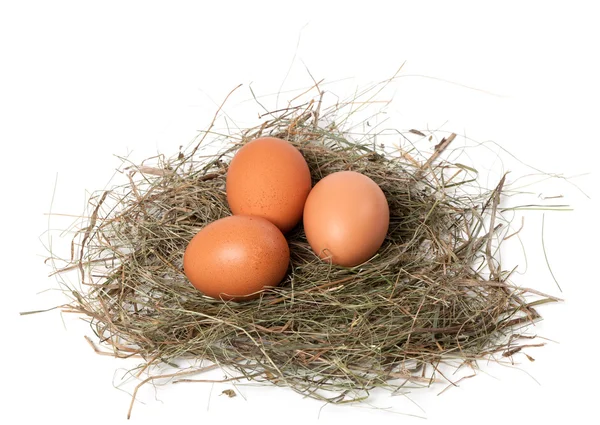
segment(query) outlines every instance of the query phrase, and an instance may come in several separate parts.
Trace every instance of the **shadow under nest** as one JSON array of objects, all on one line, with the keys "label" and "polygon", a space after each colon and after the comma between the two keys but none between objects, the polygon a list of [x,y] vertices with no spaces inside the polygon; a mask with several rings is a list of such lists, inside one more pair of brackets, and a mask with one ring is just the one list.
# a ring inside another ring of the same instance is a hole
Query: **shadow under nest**
[{"label": "shadow under nest", "polygon": [[[454,136],[443,139],[427,162],[420,163],[408,155],[390,154],[378,146],[354,141],[334,124],[321,125],[314,107],[286,110],[274,119],[243,134],[242,142],[219,153],[203,155],[203,147],[170,159],[158,158],[155,165],[131,167],[126,184],[92,195],[90,219],[74,240],[74,254],[65,270],[77,268],[81,275],[81,287],[68,290],[73,300],[65,309],[86,315],[100,341],[119,357],[141,355],[150,366],[187,358],[205,359],[251,380],[287,386],[307,396],[338,403],[363,399],[377,386],[394,391],[408,384],[429,385],[440,365],[449,360],[468,363],[497,354],[507,356],[519,349],[519,331],[541,317],[533,307],[557,299],[511,284],[494,255],[499,224],[497,209],[504,180],[494,190],[468,191],[460,189],[474,180],[438,157]],[[224,302],[205,297],[190,284],[183,273],[182,256],[188,242],[204,225],[230,214],[224,192],[228,160],[238,147],[263,134],[287,139],[304,154],[314,181],[339,170],[355,170],[373,179],[385,193],[390,209],[390,226],[385,242],[374,259],[353,268],[336,267],[317,258],[307,243],[301,224],[287,235],[291,256],[288,274],[279,287],[265,291],[260,298],[245,303]]]}]

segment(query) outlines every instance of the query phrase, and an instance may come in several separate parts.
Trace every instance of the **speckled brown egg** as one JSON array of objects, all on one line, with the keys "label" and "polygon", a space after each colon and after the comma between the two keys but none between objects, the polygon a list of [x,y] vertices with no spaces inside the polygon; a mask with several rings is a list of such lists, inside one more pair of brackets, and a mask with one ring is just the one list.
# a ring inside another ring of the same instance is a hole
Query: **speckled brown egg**
[{"label": "speckled brown egg", "polygon": [[383,191],[372,179],[360,173],[348,171],[330,174],[318,182],[311,191],[305,204],[303,222],[307,240],[316,254],[334,264],[350,267],[363,263],[376,254],[385,239],[389,225],[389,207]]},{"label": "speckled brown egg", "polygon": [[302,154],[293,145],[282,139],[271,137],[263,137],[254,140],[243,146],[235,155],[230,164],[227,175],[226,182],[227,199],[231,210],[234,215],[249,215],[262,217],[272,222],[284,233],[290,230],[301,220],[305,201],[311,189],[311,178],[308,166]]},{"label": "speckled brown egg", "polygon": [[289,248],[285,237],[276,226],[264,218],[238,215],[222,218],[207,225],[192,238],[185,251],[183,261],[185,275],[193,285],[205,295],[218,299],[242,301],[258,297],[265,287],[276,287],[283,279],[286,273],[290,257]]}]

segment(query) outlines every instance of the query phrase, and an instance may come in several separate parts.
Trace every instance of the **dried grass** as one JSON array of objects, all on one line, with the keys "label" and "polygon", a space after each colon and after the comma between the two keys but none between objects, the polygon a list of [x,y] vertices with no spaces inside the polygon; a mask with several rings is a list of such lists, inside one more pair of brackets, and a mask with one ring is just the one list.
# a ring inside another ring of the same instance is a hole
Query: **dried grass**
[{"label": "dried grass", "polygon": [[[237,135],[216,136],[210,127],[192,147],[171,158],[157,157],[126,169],[127,183],[90,196],[91,217],[74,239],[69,263],[55,273],[79,270],[81,285],[64,290],[72,300],[63,310],[80,314],[89,320],[101,344],[118,357],[142,356],[148,368],[183,358],[204,359],[235,373],[231,376],[288,387],[304,395],[335,403],[362,400],[377,386],[394,391],[410,383],[428,385],[439,370],[439,365],[451,360],[469,364],[493,356],[511,356],[523,347],[522,330],[540,318],[537,307],[558,298],[513,285],[497,258],[502,222],[497,208],[503,192],[504,177],[492,191],[478,188],[473,168],[443,161],[444,149],[452,142],[454,134],[443,139],[429,158],[420,158],[417,151],[387,151],[374,143],[373,134],[358,136],[344,129],[350,114],[347,101],[321,111],[322,93],[309,102],[264,115],[269,118],[259,126]],[[391,216],[389,232],[380,252],[369,261],[354,268],[335,267],[315,257],[300,226],[287,235],[291,251],[289,274],[278,288],[266,291],[259,299],[244,303],[222,302],[204,296],[190,285],[182,271],[182,255],[188,241],[206,224],[230,214],[224,193],[228,161],[239,146],[263,134],[287,139],[304,154],[315,182],[334,171],[351,170],[363,173],[378,183],[388,199]],[[225,147],[220,153],[207,154],[205,150],[208,135]],[[206,370],[201,368],[168,375],[151,375],[139,385],[161,377],[180,377]],[[359,94],[353,103],[367,105],[373,99],[373,89]],[[427,135],[412,129],[401,137],[422,138]]]}]

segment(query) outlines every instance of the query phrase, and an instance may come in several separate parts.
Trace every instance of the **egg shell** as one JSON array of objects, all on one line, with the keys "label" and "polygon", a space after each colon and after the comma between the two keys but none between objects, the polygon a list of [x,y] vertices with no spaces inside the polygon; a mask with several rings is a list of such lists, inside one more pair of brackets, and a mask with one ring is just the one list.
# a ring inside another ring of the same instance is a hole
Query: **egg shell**
[{"label": "egg shell", "polygon": [[314,252],[322,258],[330,260],[334,264],[350,267],[363,263],[375,255],[385,239],[389,225],[389,208],[386,197],[380,187],[369,177],[353,171],[343,171],[330,174],[318,182],[311,191],[305,204],[303,220],[306,237]]},{"label": "egg shell", "polygon": [[259,217],[241,216],[231,216],[209,223],[193,237],[186,248],[183,259],[184,271],[190,282],[205,295],[218,299],[242,301],[258,297],[264,288],[277,286],[285,276],[290,258],[289,248],[285,237],[277,227],[267,220]]},{"label": "egg shell", "polygon": [[284,140],[272,137],[262,137],[246,144],[236,153],[229,166],[226,181],[227,199],[231,210],[234,215],[249,215],[263,217],[275,224],[283,233],[288,232],[301,220],[305,201],[311,189],[311,175],[307,164],[300,151],[288,142]]}]

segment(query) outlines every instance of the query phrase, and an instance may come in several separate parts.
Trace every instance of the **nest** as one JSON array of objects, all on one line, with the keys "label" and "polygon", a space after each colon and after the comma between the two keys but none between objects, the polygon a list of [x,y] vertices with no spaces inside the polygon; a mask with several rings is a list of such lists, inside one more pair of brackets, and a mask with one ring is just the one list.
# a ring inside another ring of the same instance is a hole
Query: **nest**
[{"label": "nest", "polygon": [[[91,194],[89,219],[74,239],[69,263],[57,272],[78,270],[81,285],[67,289],[72,301],[63,309],[83,315],[91,323],[99,342],[117,357],[140,355],[148,368],[186,358],[206,360],[210,365],[166,375],[150,375],[141,384],[162,376],[177,377],[221,366],[232,377],[287,387],[309,397],[339,403],[366,399],[375,387],[396,391],[412,383],[427,386],[449,361],[472,365],[479,359],[511,356],[523,347],[523,329],[541,318],[535,307],[558,299],[513,284],[498,260],[499,228],[503,226],[498,209],[505,178],[490,190],[473,190],[473,169],[441,159],[454,134],[442,139],[430,157],[420,159],[415,152],[385,150],[368,135],[357,138],[344,129],[340,103],[322,112],[320,96],[309,102],[271,113],[261,125],[236,135],[214,136],[221,150],[210,154],[206,136],[216,134],[208,129],[197,142],[170,158],[160,156],[126,169],[127,183]],[[264,291],[258,299],[246,302],[224,302],[205,297],[190,284],[183,273],[182,256],[188,242],[204,225],[231,214],[226,201],[225,182],[229,159],[242,144],[266,134],[288,140],[303,153],[315,182],[333,172],[353,169],[373,179],[385,193],[390,209],[390,228],[382,248],[370,261],[352,268],[339,267],[318,259],[308,245],[301,224],[287,235],[291,253],[289,272],[279,287]],[[426,134],[411,129],[411,137],[424,138]]]}]

